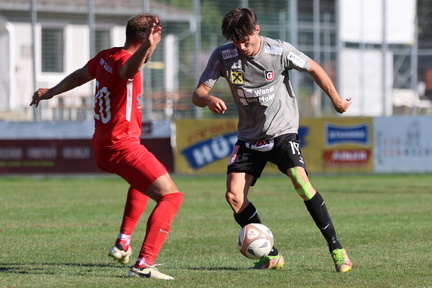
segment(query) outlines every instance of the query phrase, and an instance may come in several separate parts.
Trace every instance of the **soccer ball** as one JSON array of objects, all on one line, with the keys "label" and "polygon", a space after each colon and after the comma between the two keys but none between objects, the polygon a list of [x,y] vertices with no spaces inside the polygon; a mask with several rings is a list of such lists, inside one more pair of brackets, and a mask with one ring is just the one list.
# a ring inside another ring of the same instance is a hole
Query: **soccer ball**
[{"label": "soccer ball", "polygon": [[270,229],[266,226],[262,224],[258,223],[251,223],[253,224],[248,224],[241,229],[238,235],[237,242],[238,248],[242,254],[248,258],[253,259],[258,259],[268,255],[273,247],[274,242],[273,235]]}]

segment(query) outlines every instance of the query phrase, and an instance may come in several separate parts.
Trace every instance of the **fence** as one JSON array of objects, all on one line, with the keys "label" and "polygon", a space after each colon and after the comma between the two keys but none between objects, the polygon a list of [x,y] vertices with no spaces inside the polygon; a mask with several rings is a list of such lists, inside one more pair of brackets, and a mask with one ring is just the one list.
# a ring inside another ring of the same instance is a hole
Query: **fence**
[{"label": "fence", "polygon": [[[6,58],[0,64],[0,119],[27,120],[83,120],[91,118],[92,84],[83,86],[43,105],[38,111],[28,106],[33,92],[37,87],[50,87],[67,75],[84,64],[96,51],[113,46],[121,46],[124,42],[124,26],[129,17],[142,11],[151,11],[159,15],[163,23],[163,40],[149,63],[143,68],[144,82],[144,104],[143,115],[146,120],[173,120],[183,118],[207,118],[214,117],[208,110],[194,107],[191,102],[191,96],[212,49],[226,42],[220,32],[220,22],[228,10],[240,6],[248,6],[256,11],[263,35],[288,41],[322,65],[336,83],[342,97],[354,97],[352,116],[376,116],[406,114],[429,114],[431,109],[431,102],[427,98],[432,92],[432,46],[428,32],[432,17],[424,11],[428,1],[400,0],[301,0],[238,1],[184,0],[180,1],[110,0],[101,1],[95,0],[68,1],[62,0],[0,0],[0,46]],[[330,102],[306,73],[291,72],[291,76],[299,101],[302,117],[322,117],[335,115]],[[228,112],[222,117],[231,117],[236,115],[225,80],[221,79],[213,89],[212,93],[225,99],[228,105]]]}]

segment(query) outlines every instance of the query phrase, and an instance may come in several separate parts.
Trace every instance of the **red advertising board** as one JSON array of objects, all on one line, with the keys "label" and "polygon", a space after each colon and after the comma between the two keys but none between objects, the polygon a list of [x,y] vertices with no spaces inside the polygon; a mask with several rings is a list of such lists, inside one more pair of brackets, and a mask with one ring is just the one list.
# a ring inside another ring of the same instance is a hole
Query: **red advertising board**
[{"label": "red advertising board", "polygon": [[370,164],[371,151],[368,149],[336,149],[332,150],[323,150],[324,168],[357,168],[366,167]]},{"label": "red advertising board", "polygon": [[[56,139],[30,140],[27,139],[23,140],[0,140],[0,174],[23,174],[66,173],[105,173],[98,168],[94,158],[90,139]],[[173,155],[170,138],[150,138],[140,140],[167,168],[171,173],[173,170]]]}]

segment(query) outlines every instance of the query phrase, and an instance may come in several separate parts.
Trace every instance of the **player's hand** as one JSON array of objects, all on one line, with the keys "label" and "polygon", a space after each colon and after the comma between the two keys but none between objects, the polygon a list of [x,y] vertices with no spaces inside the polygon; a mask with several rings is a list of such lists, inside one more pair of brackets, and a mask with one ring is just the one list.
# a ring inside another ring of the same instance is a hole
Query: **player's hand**
[{"label": "player's hand", "polygon": [[334,103],[334,107],[336,111],[342,114],[342,113],[346,112],[348,108],[351,104],[352,103],[352,99],[350,98],[346,98],[348,99],[341,99],[336,103]]},{"label": "player's hand", "polygon": [[[162,28],[160,20],[156,17],[153,22],[149,24],[151,29],[147,29],[145,37],[145,41],[143,42],[141,47],[145,47],[145,54],[142,64],[147,63],[157,46],[161,40]],[[134,75],[137,73],[136,71]]]},{"label": "player's hand", "polygon": [[151,44],[151,46],[157,45],[161,40],[162,30],[161,22],[160,22],[159,18],[156,18],[154,22],[151,24],[152,26],[147,32],[147,33],[146,37]]},{"label": "player's hand", "polygon": [[32,101],[29,106],[35,105],[35,107],[38,107],[40,101],[42,100],[46,100],[51,98],[55,95],[50,95],[50,94],[46,92],[50,89],[47,88],[40,88],[35,92],[34,93],[32,99]]},{"label": "player's hand", "polygon": [[210,111],[217,114],[224,114],[227,109],[225,102],[221,99],[214,96],[208,95],[208,97],[206,103]]}]

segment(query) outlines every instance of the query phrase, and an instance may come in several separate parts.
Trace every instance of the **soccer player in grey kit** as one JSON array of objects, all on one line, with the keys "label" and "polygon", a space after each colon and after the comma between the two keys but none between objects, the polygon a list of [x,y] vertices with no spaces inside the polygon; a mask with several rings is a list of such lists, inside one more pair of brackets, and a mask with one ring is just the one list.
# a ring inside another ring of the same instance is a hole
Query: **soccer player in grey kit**
[{"label": "soccer player in grey kit", "polygon": [[[299,114],[296,97],[290,83],[288,71],[292,69],[302,72],[307,72],[331,100],[336,111],[340,113],[345,112],[351,103],[351,99],[341,99],[330,78],[320,65],[288,43],[259,35],[260,30],[255,12],[248,8],[236,8],[229,12],[222,21],[221,31],[225,38],[232,41],[217,48],[213,52],[193,94],[192,101],[196,106],[206,107],[215,114],[224,113],[227,108],[223,100],[208,93],[219,77],[224,77],[228,82],[238,113],[238,140],[235,144],[227,170],[226,199],[233,211],[235,221],[242,227],[250,223],[262,223],[255,207],[247,198],[249,188],[254,185],[268,161],[276,164],[279,170],[290,178],[294,188],[303,200],[310,214],[326,240],[337,272],[349,272],[352,268],[352,263],[338,239],[323,198],[310,183],[304,159],[301,154],[298,134]],[[280,252],[274,247],[269,255],[260,259],[252,269],[280,269],[284,264],[284,260]]]}]

